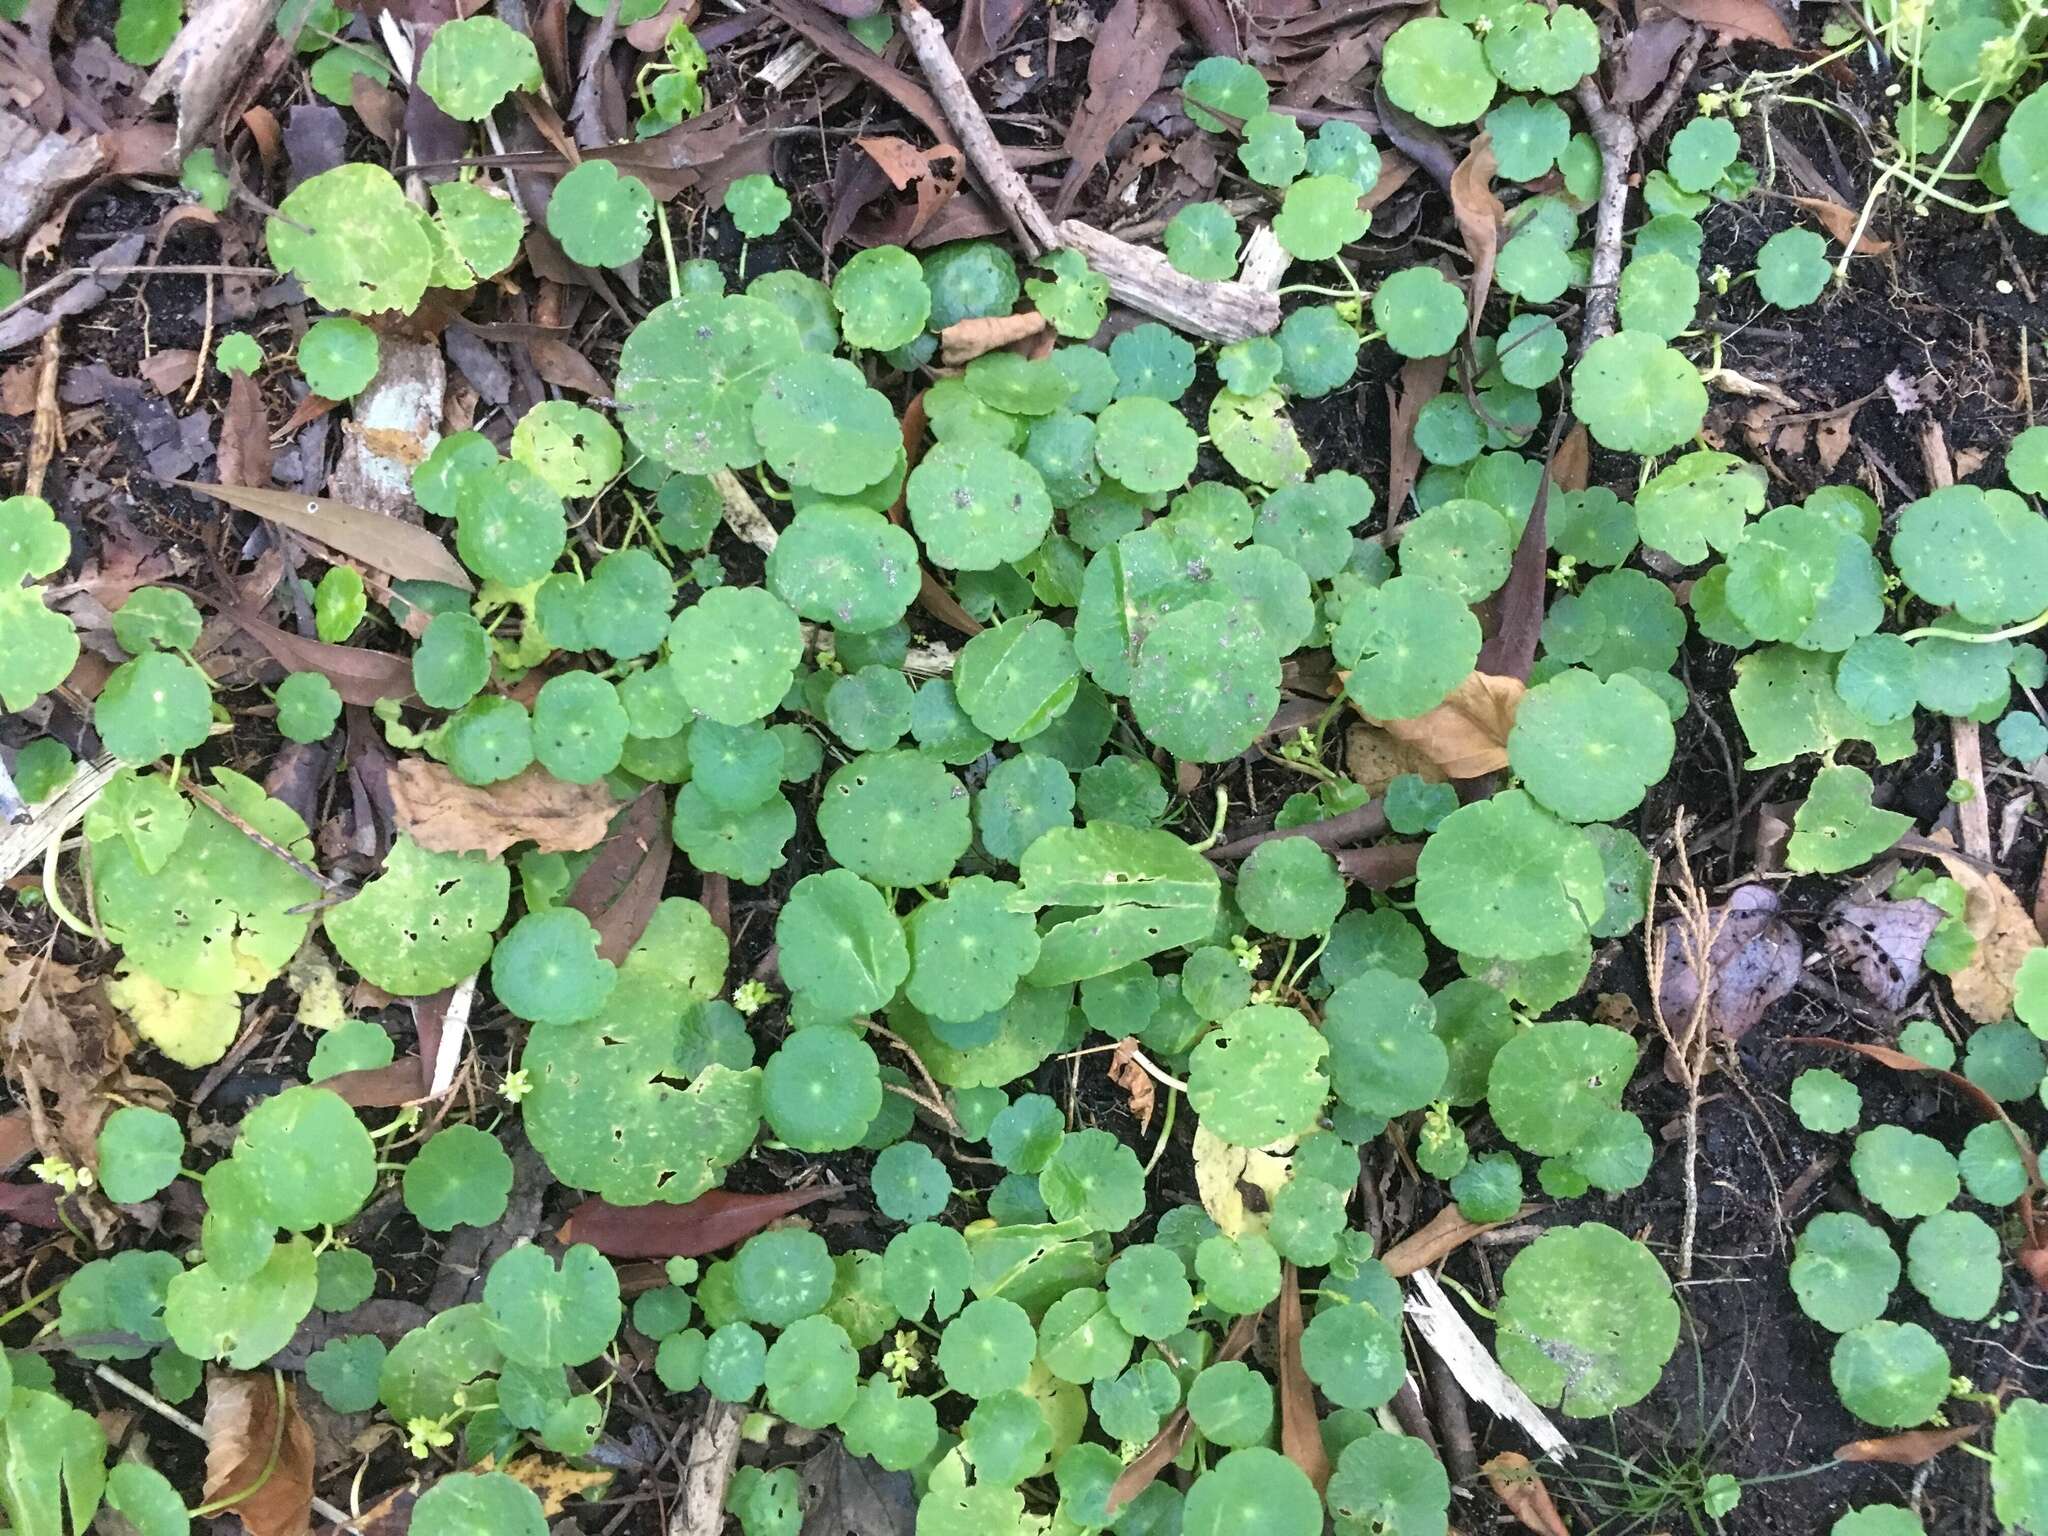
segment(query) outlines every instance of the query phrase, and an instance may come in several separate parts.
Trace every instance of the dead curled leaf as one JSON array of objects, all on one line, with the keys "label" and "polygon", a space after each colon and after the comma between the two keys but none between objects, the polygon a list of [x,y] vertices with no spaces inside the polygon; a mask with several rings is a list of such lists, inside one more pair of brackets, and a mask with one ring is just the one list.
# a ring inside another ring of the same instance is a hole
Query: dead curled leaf
[{"label": "dead curled leaf", "polygon": [[576,852],[592,848],[604,839],[617,804],[602,783],[576,785],[557,779],[536,765],[509,779],[486,787],[468,786],[442,765],[423,758],[410,758],[394,763],[388,777],[396,824],[423,848],[435,852],[476,852],[496,857],[518,842],[533,841],[540,852]]},{"label": "dead curled leaf", "polygon": [[1455,220],[1473,269],[1469,284],[1467,338],[1475,337],[1491,287],[1501,231],[1506,216],[1505,208],[1491,186],[1498,164],[1488,131],[1475,136],[1467,153],[1450,178],[1450,192]]},{"label": "dead curled leaf", "polygon": [[[1802,196],[1794,196],[1789,200],[1813,216],[1837,243],[1846,247],[1856,230],[1860,215],[1857,211],[1829,198]],[[1865,256],[1883,255],[1892,248],[1892,242],[1872,235],[1866,230],[1858,239],[1853,253]]]},{"label": "dead curled leaf", "polygon": [[204,1422],[208,1442],[204,1494],[207,1501],[224,1500],[251,1536],[302,1536],[309,1531],[314,1469],[314,1445],[311,1429],[298,1412],[294,1388],[269,1372],[249,1373],[210,1372]]},{"label": "dead curled leaf", "polygon": [[1735,37],[1767,43],[1780,48],[1794,49],[1797,45],[1784,21],[1768,0],[1657,0],[1661,8],[1715,31]]},{"label": "dead curled leaf", "polygon": [[2029,911],[2002,879],[1960,858],[1936,851],[1947,872],[1967,893],[1963,922],[1977,942],[1975,952],[1965,968],[1948,976],[1956,1004],[1979,1023],[1994,1023],[2009,1014],[2014,996],[2014,977],[2027,954],[2044,940]]},{"label": "dead curled leaf", "polygon": [[1923,1428],[1883,1437],[1858,1440],[1844,1445],[1835,1451],[1834,1458],[1837,1462],[1878,1463],[1907,1466],[1919,1466],[1975,1435],[1984,1427],[1981,1423],[1971,1423],[1940,1429]]},{"label": "dead curled leaf", "polygon": [[1036,311],[1027,309],[1014,314],[964,319],[946,327],[940,334],[942,362],[948,366],[960,366],[987,353],[1043,333],[1048,327],[1044,317]]},{"label": "dead curled leaf", "polygon": [[1135,1037],[1125,1037],[1118,1041],[1107,1070],[1110,1080],[1123,1090],[1132,1113],[1138,1121],[1141,1130],[1148,1130],[1155,1105],[1155,1087],[1153,1078],[1132,1058],[1138,1046]]},{"label": "dead curled leaf", "polygon": [[1569,1536],[1569,1528],[1558,1511],[1542,1479],[1526,1456],[1511,1451],[1491,1458],[1481,1468],[1495,1494],[1522,1526],[1543,1536]]},{"label": "dead curled leaf", "polygon": [[1453,689],[1444,702],[1420,716],[1398,720],[1367,719],[1406,750],[1427,760],[1451,780],[1473,779],[1508,766],[1507,738],[1527,686],[1521,680],[1474,671]]},{"label": "dead curled leaf", "polygon": [[[532,1490],[540,1500],[544,1516],[551,1519],[563,1513],[571,1498],[609,1483],[612,1473],[601,1469],[580,1470],[565,1463],[534,1455],[515,1458],[498,1470]],[[492,1464],[487,1457],[479,1466],[479,1470],[488,1470]]]}]

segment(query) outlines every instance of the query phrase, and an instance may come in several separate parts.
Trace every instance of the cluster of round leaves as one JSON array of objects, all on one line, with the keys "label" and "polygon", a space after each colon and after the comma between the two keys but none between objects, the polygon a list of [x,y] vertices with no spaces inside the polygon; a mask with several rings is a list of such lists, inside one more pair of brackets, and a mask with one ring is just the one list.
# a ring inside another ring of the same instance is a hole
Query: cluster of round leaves
[{"label": "cluster of round leaves", "polygon": [[[1363,343],[1358,306],[1304,305],[1272,336],[1218,348],[1205,436],[1242,483],[1197,482],[1196,349],[1149,323],[1094,348],[1108,286],[1069,250],[1024,273],[993,244],[863,250],[826,283],[772,271],[736,293],[699,261],[625,344],[618,417],[555,401],[519,420],[505,452],[474,432],[444,439],[414,477],[485,596],[410,587],[417,699],[447,718],[413,739],[475,787],[539,769],[570,784],[673,785],[670,833],[695,869],[758,886],[783,864],[831,738],[815,819],[827,866],[794,883],[774,926],[788,1028],[772,1043],[725,1000],[729,947],[703,906],[671,898],[623,956],[563,897],[584,860],[531,856],[508,863],[396,841],[380,873],[323,918],[340,958],[392,996],[428,996],[476,975],[526,1025],[524,1129],[556,1178],[621,1204],[693,1200],[766,1134],[802,1154],[870,1150],[887,1248],[835,1254],[809,1230],[771,1230],[703,1269],[683,1260],[631,1309],[665,1386],[749,1401],[901,1470],[937,1452],[939,1387],[973,1405],[927,1479],[920,1521],[943,1533],[1016,1524],[1022,1482],[1050,1470],[1070,1523],[1099,1529],[1121,1460],[1080,1429],[1138,1445],[1184,1408],[1208,1460],[1189,1490],[1147,1489],[1146,1528],[1321,1530],[1315,1490],[1270,1441],[1275,1391],[1224,1330],[1279,1298],[1285,1264],[1324,1271],[1301,1342],[1304,1370],[1336,1410],[1323,1426],[1339,1530],[1441,1530],[1449,1492],[1433,1456],[1370,1420],[1401,1381],[1400,1292],[1343,1212],[1360,1142],[1421,1111],[1417,1157],[1476,1222],[1521,1208],[1524,1152],[1552,1197],[1631,1189],[1649,1168],[1650,1138],[1621,1104],[1637,1049],[1604,1024],[1517,1021],[1577,992],[1592,946],[1642,922],[1649,856],[1616,827],[1670,767],[1683,617],[1665,585],[1623,566],[1640,543],[1704,572],[1691,603],[1710,638],[1749,647],[1736,706],[1761,761],[1908,733],[1913,706],[1980,711],[2022,650],[1884,635],[1875,505],[1848,491],[1769,511],[1759,470],[1706,449],[1664,463],[1634,498],[1546,487],[1526,444],[1557,381],[1602,447],[1664,455],[1697,435],[1707,396],[1676,341],[1699,305],[1697,210],[1742,182],[1734,128],[1703,118],[1678,133],[1621,277],[1620,326],[1565,374],[1565,333],[1543,310],[1586,276],[1574,243],[1599,156],[1557,103],[1598,61],[1598,30],[1578,8],[1460,3],[1396,29],[1384,55],[1388,99],[1438,128],[1485,122],[1503,178],[1563,184],[1511,210],[1495,282],[1525,307],[1497,336],[1473,336],[1464,292],[1432,267],[1392,273],[1370,296],[1371,325],[1402,358],[1449,357],[1461,376],[1415,422],[1425,469],[1395,557],[1354,537],[1374,507],[1364,480],[1311,467],[1285,406],[1349,384]],[[1172,801],[1151,760],[1106,748],[1124,701],[1147,745],[1196,764],[1237,757],[1273,718],[1284,657],[1327,638],[1360,712],[1399,721],[1442,705],[1478,660],[1476,605],[1499,592],[1538,500],[1560,560],[1599,571],[1551,604],[1538,669],[1505,743],[1515,788],[1462,807],[1412,781],[1387,794],[1397,831],[1425,832],[1413,910],[1468,974],[1429,993],[1424,933],[1392,906],[1352,908],[1335,861],[1306,837],[1269,841],[1225,885],[1166,820]],[[67,1329],[170,1342],[157,1358],[259,1360],[314,1307],[345,1312],[370,1292],[361,1256],[302,1235],[353,1216],[375,1182],[367,1135],[338,1097],[294,1087],[250,1115],[234,1155],[209,1169],[203,1262],[124,1254],[66,1290]],[[102,921],[128,947],[127,1004],[165,1050],[213,1060],[232,1037],[235,997],[272,979],[304,938],[310,885],[283,864],[232,865],[230,826],[153,775],[125,775],[89,819]],[[563,1375],[606,1350],[624,1317],[611,1267],[591,1250],[518,1247],[491,1267],[483,1296],[386,1347],[351,1334],[320,1349],[307,1375],[335,1408],[430,1422],[485,1409],[560,1455],[590,1449],[603,1408]],[[377,371],[376,314],[502,270],[524,234],[518,211],[479,183],[439,186],[430,214],[374,167],[348,166],[303,183],[268,230],[273,258],[328,309],[298,349],[312,388],[345,399]],[[1506,1271],[1497,1353],[1532,1396],[1585,1417],[1646,1396],[1677,1339],[1671,1287],[1643,1245],[1596,1223],[1552,1229]],[[1126,1143],[1007,1088],[1092,1032],[1130,1040],[1185,1076],[1202,1170],[1277,1168],[1260,1209],[1221,1196],[1162,1213],[1150,1241],[1115,1246],[1146,1210],[1146,1168]],[[1272,229],[1293,257],[1324,261],[1366,232],[1380,154],[1353,124],[1303,134],[1248,65],[1208,59],[1185,78],[1187,113],[1278,199]],[[1905,509],[1892,556],[1914,596],[1984,630],[2048,608],[2039,518],[2018,495],[1963,487]],[[1947,1183],[1922,1148],[1868,1131],[1851,1165],[1863,1193],[1913,1229],[1908,1272],[1939,1311],[1981,1317],[1984,1222],[1949,1209],[1959,1177],[1982,1199],[2011,1186],[2011,1150],[1976,1137]],[[146,588],[115,619],[126,662],[101,700],[107,745],[138,765],[199,746],[213,723],[190,602]],[[555,185],[545,223],[571,261],[617,267],[643,254],[656,210],[647,187],[593,156]],[[497,1219],[512,1175],[495,1137],[458,1124],[424,1142],[402,1175],[405,1206],[430,1231]],[[475,122],[539,78],[531,42],[490,17],[438,29],[419,82],[448,116]],[[983,1224],[956,1231],[947,1166],[909,1133],[911,1082],[870,1043],[870,1019],[909,1043],[1002,1173]],[[996,351],[926,389],[915,465],[881,374],[927,362],[947,325],[1008,314],[1026,294],[1061,342],[1042,360]],[[1901,830],[1860,769],[1830,764],[1795,822],[1789,862],[1821,872],[1867,861]],[[1871,1315],[1838,1328],[1845,1401],[1874,1423],[1915,1423],[1932,1367],[1920,1341]],[[761,586],[726,586],[700,561],[683,605],[673,554],[704,549],[738,470],[789,501]],[[140,1106],[108,1119],[98,1161],[111,1198],[149,1199],[183,1162],[176,1122]],[[416,1528],[535,1529],[531,1497],[497,1474],[459,1474],[421,1499]],[[1869,1307],[1871,1245],[1816,1220],[1793,1282],[1838,1320]],[[944,678],[910,682],[908,616],[929,568],[980,626]],[[564,572],[572,503],[615,492],[651,509],[661,535]],[[1321,946],[1315,1014],[1254,989],[1231,938]],[[1193,204],[1165,232],[1169,260],[1192,277],[1233,276],[1241,239],[1228,209]],[[1818,296],[1825,248],[1789,230],[1759,256],[1759,290],[1788,308]],[[0,503],[18,583],[60,567],[69,545],[45,507]],[[303,741],[333,730],[339,696],[306,673],[277,689],[279,728]],[[245,780],[216,786],[239,817],[308,862],[306,828]],[[724,198],[743,239],[772,236],[791,204],[768,177],[746,176]],[[354,1020],[322,1037],[313,1075],[392,1059],[382,1028]],[[900,1321],[936,1329],[933,1358],[863,1375],[861,1360]],[[1853,1087],[1813,1077],[1793,1097],[1813,1126],[1853,1128]],[[2001,1424],[2001,1510],[2023,1506],[2031,1419]],[[321,638],[345,640],[367,616],[363,590],[320,583]],[[783,1470],[735,1481],[742,1518],[795,1505]],[[1473,1154],[1457,1111],[1484,1103],[1507,1150]],[[1971,1076],[2011,1086],[2022,1054],[2000,1036]],[[522,673],[558,652],[596,658],[513,695]],[[2041,449],[2015,446],[2013,486],[2048,490]],[[38,594],[0,620],[50,628]]]}]

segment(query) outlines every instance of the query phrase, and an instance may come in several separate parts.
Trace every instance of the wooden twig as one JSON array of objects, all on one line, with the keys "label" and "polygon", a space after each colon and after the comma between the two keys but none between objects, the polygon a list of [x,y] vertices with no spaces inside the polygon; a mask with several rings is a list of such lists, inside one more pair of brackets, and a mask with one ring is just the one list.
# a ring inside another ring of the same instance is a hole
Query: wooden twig
[{"label": "wooden twig", "polygon": [[70,782],[50,801],[29,813],[28,819],[10,825],[0,837],[0,881],[8,880],[42,856],[47,846],[78,820],[102,792],[121,765],[109,755],[79,766]]},{"label": "wooden twig", "polygon": [[911,1095],[914,1101],[923,1105],[941,1119],[956,1138],[962,1134],[961,1127],[946,1104],[942,1090],[916,1050],[909,1042],[886,1026],[868,1019],[864,1025],[869,1031],[882,1037],[897,1048],[913,1065],[928,1092],[928,1097]]},{"label": "wooden twig", "polygon": [[1970,786],[1972,793],[1958,804],[1958,821],[1963,850],[1988,868],[1993,859],[1987,791],[1981,752],[1981,728],[1977,722],[1959,717],[1951,721],[1951,741],[1958,780]]},{"label": "wooden twig", "polygon": [[1639,144],[1651,141],[1681,97],[1700,58],[1706,38],[1706,29],[1696,24],[1690,27],[1686,41],[1680,48],[1665,82],[1637,125],[1636,132]]},{"label": "wooden twig", "polygon": [[234,827],[252,842],[290,867],[304,878],[318,885],[326,894],[333,895],[346,889],[341,883],[333,880],[261,832],[216,797],[189,780],[184,786],[192,797]]},{"label": "wooden twig", "polygon": [[1270,333],[1279,325],[1280,307],[1276,294],[1243,281],[1203,282],[1176,271],[1160,251],[1135,245],[1075,219],[1055,225],[1001,145],[946,43],[943,28],[917,0],[902,0],[901,18],[904,35],[979,180],[1028,255],[1034,259],[1057,247],[1079,251],[1119,301],[1187,333],[1218,341],[1233,341]]},{"label": "wooden twig", "polygon": [[773,552],[780,535],[735,474],[728,469],[712,473],[711,480],[721,499],[725,524],[735,535],[765,552]]},{"label": "wooden twig", "polygon": [[685,1456],[678,1499],[669,1516],[666,1536],[719,1536],[725,1525],[724,1499],[735,1470],[746,1412],[745,1405],[709,1399]]},{"label": "wooden twig", "polygon": [[968,158],[997,207],[1033,260],[1061,244],[1050,218],[1011,163],[978,104],[945,39],[942,25],[916,0],[902,0],[901,19],[904,34]]},{"label": "wooden twig", "polygon": [[1576,95],[1602,155],[1602,172],[1584,314],[1579,332],[1577,352],[1581,357],[1592,344],[1614,331],[1624,250],[1623,241],[1629,175],[1639,135],[1627,114],[1610,106],[1595,75],[1589,75],[1577,86]]},{"label": "wooden twig", "polygon": [[37,367],[35,403],[23,490],[27,496],[40,498],[49,466],[62,444],[62,418],[58,395],[58,379],[62,326],[54,325],[43,335]]}]

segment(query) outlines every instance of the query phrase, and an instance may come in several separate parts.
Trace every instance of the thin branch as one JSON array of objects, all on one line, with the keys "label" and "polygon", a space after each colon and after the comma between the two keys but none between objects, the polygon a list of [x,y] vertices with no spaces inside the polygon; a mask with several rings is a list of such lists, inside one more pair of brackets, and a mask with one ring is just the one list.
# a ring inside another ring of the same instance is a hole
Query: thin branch
[{"label": "thin branch", "polygon": [[1629,174],[1639,138],[1628,115],[1610,106],[1595,76],[1589,74],[1578,86],[1575,94],[1602,155],[1602,170],[1585,307],[1577,345],[1578,355],[1614,330],[1623,255],[1623,241]]}]

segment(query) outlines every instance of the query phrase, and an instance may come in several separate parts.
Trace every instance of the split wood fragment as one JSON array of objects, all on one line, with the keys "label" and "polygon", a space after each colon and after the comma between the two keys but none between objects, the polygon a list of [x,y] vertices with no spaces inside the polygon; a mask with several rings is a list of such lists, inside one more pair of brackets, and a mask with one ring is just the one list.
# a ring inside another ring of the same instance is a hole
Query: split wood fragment
[{"label": "split wood fragment", "polygon": [[1432,1274],[1424,1268],[1409,1276],[1410,1295],[1404,1309],[1430,1348],[1440,1357],[1467,1394],[1525,1430],[1545,1454],[1566,1457],[1572,1454],[1571,1443],[1525,1392],[1511,1379],[1469,1327]]}]

